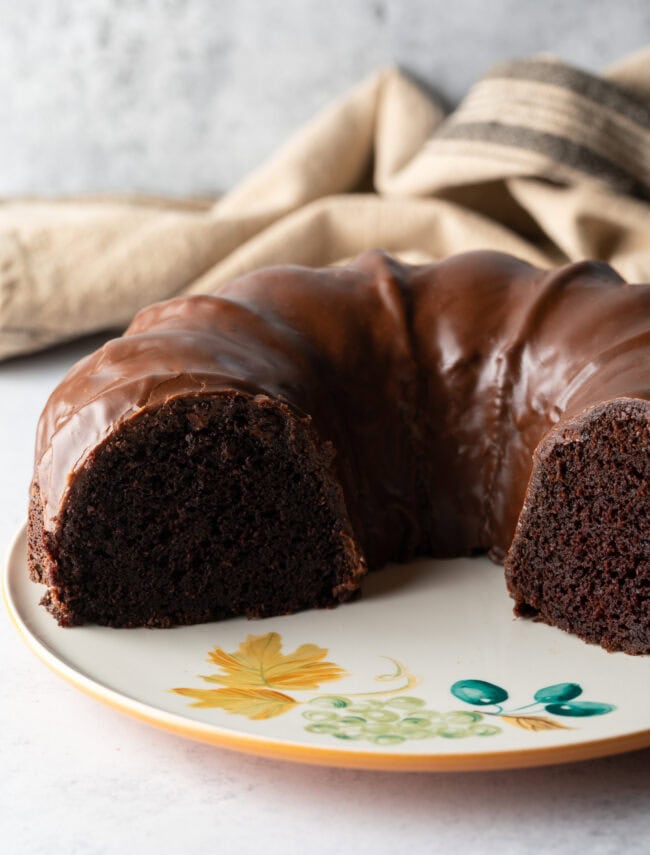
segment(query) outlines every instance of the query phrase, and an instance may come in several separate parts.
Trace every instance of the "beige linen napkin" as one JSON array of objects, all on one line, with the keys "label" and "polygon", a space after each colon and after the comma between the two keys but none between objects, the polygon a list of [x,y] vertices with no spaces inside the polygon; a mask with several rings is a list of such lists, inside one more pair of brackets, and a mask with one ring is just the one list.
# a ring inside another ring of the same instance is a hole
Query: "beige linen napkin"
[{"label": "beige linen napkin", "polygon": [[28,352],[83,333],[126,325],[138,308],[175,295],[212,292],[232,277],[260,266],[283,262],[322,266],[342,261],[369,247],[379,247],[410,260],[436,259],[463,250],[490,248],[512,253],[544,267],[586,257],[605,259],[630,281],[650,281],[650,54],[647,50],[597,78],[547,56],[501,64],[479,81],[455,111],[447,117],[439,104],[401,72],[390,67],[362,83],[321,112],[262,167],[224,197],[212,203],[147,199],[42,201],[7,200],[0,204],[0,358]]}]

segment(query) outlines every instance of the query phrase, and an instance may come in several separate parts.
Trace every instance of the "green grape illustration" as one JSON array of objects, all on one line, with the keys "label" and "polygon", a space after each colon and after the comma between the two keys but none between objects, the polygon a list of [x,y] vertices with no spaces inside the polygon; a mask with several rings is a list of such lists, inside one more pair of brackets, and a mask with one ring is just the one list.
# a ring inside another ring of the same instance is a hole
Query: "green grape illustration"
[{"label": "green grape illustration", "polygon": [[498,726],[484,723],[482,713],[458,710],[445,713],[428,709],[424,700],[416,697],[402,696],[382,700],[345,698],[336,696],[321,696],[311,700],[303,714],[308,732],[327,735],[345,741],[365,741],[382,746],[397,745],[412,740],[418,740],[440,737],[446,739],[460,739],[475,736],[482,737],[494,735],[502,731]]}]

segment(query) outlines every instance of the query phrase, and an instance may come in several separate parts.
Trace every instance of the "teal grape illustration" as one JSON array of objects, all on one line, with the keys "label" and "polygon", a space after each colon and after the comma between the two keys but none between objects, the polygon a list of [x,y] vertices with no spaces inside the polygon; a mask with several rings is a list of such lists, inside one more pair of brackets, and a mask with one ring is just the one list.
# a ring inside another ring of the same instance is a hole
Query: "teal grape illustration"
[{"label": "teal grape illustration", "polygon": [[459,680],[451,686],[450,691],[455,697],[473,706],[494,707],[489,711],[485,710],[485,714],[525,730],[539,731],[570,728],[538,713],[542,710],[553,715],[574,718],[598,716],[613,712],[616,708],[614,704],[579,700],[574,700],[582,695],[583,689],[578,683],[572,682],[557,683],[538,689],[534,694],[534,702],[507,709],[501,705],[509,696],[507,692],[497,685],[481,680]]},{"label": "teal grape illustration", "polygon": [[556,703],[548,704],[545,708],[547,712],[556,715],[574,717],[587,717],[601,715],[608,713],[614,710],[615,706],[607,703],[583,701],[578,702]]},{"label": "teal grape illustration", "polygon": [[508,692],[500,686],[481,680],[467,679],[455,682],[451,687],[451,691],[453,695],[464,702],[478,706],[497,705],[508,699]]},{"label": "teal grape illustration", "polygon": [[576,683],[560,683],[537,690],[534,695],[534,699],[539,702],[545,704],[561,703],[572,700],[582,694],[582,688]]}]

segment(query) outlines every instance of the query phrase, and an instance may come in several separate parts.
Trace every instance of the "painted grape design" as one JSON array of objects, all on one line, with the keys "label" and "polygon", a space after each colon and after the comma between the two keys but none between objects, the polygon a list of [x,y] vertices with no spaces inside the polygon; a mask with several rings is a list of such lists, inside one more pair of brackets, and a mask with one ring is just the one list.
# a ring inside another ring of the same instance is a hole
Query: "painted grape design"
[{"label": "painted grape design", "polygon": [[336,696],[320,696],[312,699],[307,705],[311,708],[302,712],[303,718],[309,722],[305,728],[308,732],[328,735],[344,741],[366,741],[379,745],[396,745],[406,741],[440,737],[447,739],[457,739],[475,736],[491,736],[501,732],[501,728],[492,724],[484,723],[482,713],[458,710],[444,713],[428,709],[424,700],[416,697],[400,696],[381,700],[375,699],[365,700]]},{"label": "painted grape design", "polygon": [[468,703],[480,706],[493,705],[497,705],[508,698],[508,692],[499,686],[482,680],[461,680],[453,684],[451,688],[452,694],[459,699]]},{"label": "painted grape design", "polygon": [[576,700],[582,693],[582,688],[579,684],[571,682],[559,683],[544,687],[535,692],[532,703],[509,709],[502,707],[509,696],[507,691],[498,685],[483,680],[468,679],[458,681],[451,686],[451,693],[460,700],[471,705],[489,709],[483,709],[484,714],[498,717],[505,722],[529,730],[569,729],[566,725],[537,713],[542,710],[555,716],[574,718],[600,716],[611,712],[617,708],[610,703]]},{"label": "painted grape design", "polygon": [[300,709],[306,731],[345,741],[365,741],[380,746],[396,746],[407,741],[435,738],[456,739],[491,736],[502,733],[501,723],[533,732],[571,729],[565,720],[604,715],[616,709],[613,704],[582,700],[582,686],[573,682],[556,683],[536,690],[532,703],[506,708],[509,692],[497,684],[479,679],[460,679],[450,687],[451,695],[472,708],[442,712],[428,708],[426,700],[408,694],[422,681],[403,662],[386,656],[393,669],[374,677],[383,687],[355,695],[311,694],[325,683],[338,681],[350,675],[339,665],[327,659],[328,649],[312,643],[302,644],[292,651],[285,651],[280,633],[270,632],[261,635],[250,635],[232,652],[216,646],[208,653],[208,661],[218,669],[199,678],[208,686],[173,688],[173,692],[189,699],[193,707],[218,709],[256,721],[272,719]]},{"label": "painted grape design", "polygon": [[553,704],[571,701],[582,693],[582,689],[578,683],[561,683],[540,689],[534,694],[534,699],[538,702],[545,704]]}]

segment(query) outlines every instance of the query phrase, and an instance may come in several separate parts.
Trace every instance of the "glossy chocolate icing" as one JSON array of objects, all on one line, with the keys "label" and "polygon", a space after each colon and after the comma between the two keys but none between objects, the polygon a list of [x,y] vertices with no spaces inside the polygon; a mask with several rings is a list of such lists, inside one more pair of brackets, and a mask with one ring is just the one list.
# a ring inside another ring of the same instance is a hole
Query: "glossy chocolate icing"
[{"label": "glossy chocolate icing", "polygon": [[650,285],[627,285],[608,265],[587,261],[547,272],[500,253],[472,252],[427,266],[406,266],[377,251],[362,254],[349,267],[314,270],[295,267],[270,268],[236,279],[214,296],[178,298],[142,310],[122,337],[113,340],[74,366],[50,398],[40,420],[37,437],[35,478],[43,505],[45,531],[54,532],[64,506],[68,486],[91,452],[125,422],[176,397],[237,392],[280,400],[311,420],[321,438],[332,443],[350,517],[371,566],[419,554],[452,555],[487,549],[501,557],[510,545],[531,473],[533,451],[552,427],[600,403],[618,398],[650,398]]}]

